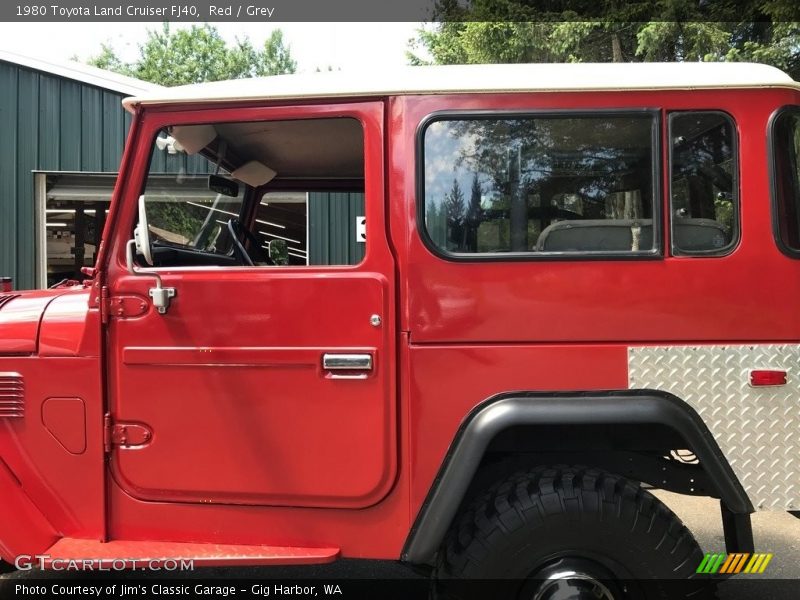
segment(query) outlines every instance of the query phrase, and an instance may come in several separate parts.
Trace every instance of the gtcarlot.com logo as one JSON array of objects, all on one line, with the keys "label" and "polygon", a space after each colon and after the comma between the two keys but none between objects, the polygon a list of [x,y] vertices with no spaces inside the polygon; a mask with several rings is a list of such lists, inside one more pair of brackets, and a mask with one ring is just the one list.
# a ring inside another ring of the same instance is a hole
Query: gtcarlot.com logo
[{"label": "gtcarlot.com logo", "polygon": [[756,553],[752,554],[746,553],[707,553],[695,572],[701,574],[718,574],[763,573],[774,555],[770,553]]},{"label": "gtcarlot.com logo", "polygon": [[138,570],[163,571],[194,571],[194,559],[159,558],[143,559],[120,558],[86,559],[52,557],[51,555],[43,554],[40,555],[20,555],[15,558],[14,565],[18,570],[25,571],[36,568],[57,571],[115,571]]}]

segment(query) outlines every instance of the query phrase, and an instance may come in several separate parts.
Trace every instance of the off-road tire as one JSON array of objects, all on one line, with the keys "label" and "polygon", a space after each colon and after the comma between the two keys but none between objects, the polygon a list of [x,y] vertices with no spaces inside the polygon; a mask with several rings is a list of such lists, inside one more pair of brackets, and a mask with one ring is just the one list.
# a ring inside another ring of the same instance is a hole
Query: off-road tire
[{"label": "off-road tire", "polygon": [[564,466],[536,468],[507,477],[479,495],[465,511],[456,518],[439,554],[434,576],[434,598],[486,597],[487,585],[474,580],[495,580],[504,597],[533,598],[540,584],[534,579],[553,572],[553,565],[585,564],[596,565],[597,578],[619,580],[610,586],[614,598],[672,598],[679,596],[703,598],[709,593],[709,582],[697,578],[695,572],[703,557],[700,547],[679,518],[651,493],[623,477],[592,468]]}]

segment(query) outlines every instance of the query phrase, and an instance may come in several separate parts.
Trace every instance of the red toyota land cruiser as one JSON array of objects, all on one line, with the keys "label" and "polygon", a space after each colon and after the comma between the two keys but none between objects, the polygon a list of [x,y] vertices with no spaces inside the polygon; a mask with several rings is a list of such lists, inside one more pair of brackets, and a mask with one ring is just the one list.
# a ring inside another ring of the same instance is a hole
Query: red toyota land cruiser
[{"label": "red toyota land cruiser", "polygon": [[352,77],[337,73],[217,83],[170,89],[123,103],[134,117],[97,263],[83,282],[43,291],[4,291],[0,302],[0,556],[11,567],[34,555],[101,565],[115,560],[190,559],[208,565],[324,563],[341,557],[395,559],[432,568],[438,594],[452,581],[494,578],[519,581],[518,597],[547,598],[563,581],[619,599],[633,595],[631,584],[601,585],[599,581],[694,578],[703,555],[688,529],[648,488],[719,498],[728,552],[753,553],[750,514],[757,510],[797,511],[800,501],[800,314],[794,299],[800,297],[800,85],[774,68],[749,63],[435,67]]}]

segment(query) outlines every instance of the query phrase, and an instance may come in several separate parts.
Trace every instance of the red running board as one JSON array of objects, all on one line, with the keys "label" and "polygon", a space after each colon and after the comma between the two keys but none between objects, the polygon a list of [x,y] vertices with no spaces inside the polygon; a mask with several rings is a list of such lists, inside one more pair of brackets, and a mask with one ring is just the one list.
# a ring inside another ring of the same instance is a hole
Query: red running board
[{"label": "red running board", "polygon": [[292,565],[329,563],[335,561],[340,552],[338,548],[312,548],[250,545],[235,545],[117,540],[104,543],[92,540],[61,538],[42,555],[40,566],[61,570],[124,569],[138,569],[152,567],[173,567],[177,570],[181,561],[192,561],[193,566],[261,565]]}]

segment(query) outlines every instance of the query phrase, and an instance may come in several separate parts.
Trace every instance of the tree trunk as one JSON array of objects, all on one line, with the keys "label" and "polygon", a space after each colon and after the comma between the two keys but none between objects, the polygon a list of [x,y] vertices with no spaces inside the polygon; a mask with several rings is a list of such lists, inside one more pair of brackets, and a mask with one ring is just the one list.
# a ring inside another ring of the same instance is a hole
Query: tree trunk
[{"label": "tree trunk", "polygon": [[623,62],[623,58],[620,40],[619,35],[616,31],[612,35],[612,41],[611,39],[612,47],[612,56],[613,62]]}]

